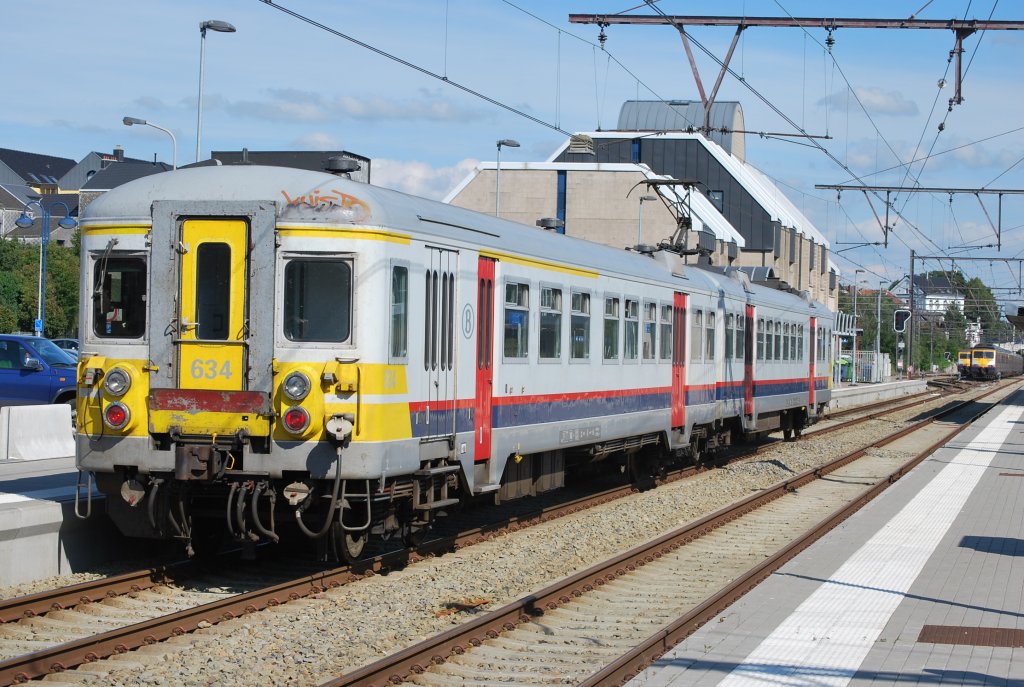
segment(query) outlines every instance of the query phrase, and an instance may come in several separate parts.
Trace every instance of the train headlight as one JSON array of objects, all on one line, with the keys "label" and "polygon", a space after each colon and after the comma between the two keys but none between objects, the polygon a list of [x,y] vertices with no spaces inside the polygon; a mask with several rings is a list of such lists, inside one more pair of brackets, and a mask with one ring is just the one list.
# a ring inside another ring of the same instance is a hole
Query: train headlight
[{"label": "train headlight", "polygon": [[104,375],[103,384],[107,392],[114,396],[122,396],[128,391],[131,386],[131,376],[124,370],[116,367]]},{"label": "train headlight", "polygon": [[123,403],[115,402],[108,405],[104,411],[103,416],[104,423],[110,428],[116,430],[121,430],[128,424],[131,418],[130,410]]},{"label": "train headlight", "polygon": [[283,416],[283,423],[286,430],[291,433],[297,435],[301,434],[309,427],[310,421],[309,413],[305,409],[300,406],[295,406],[288,409]]},{"label": "train headlight", "polygon": [[295,371],[286,376],[283,387],[284,392],[287,397],[294,401],[301,401],[308,395],[311,385],[309,378],[303,372]]}]

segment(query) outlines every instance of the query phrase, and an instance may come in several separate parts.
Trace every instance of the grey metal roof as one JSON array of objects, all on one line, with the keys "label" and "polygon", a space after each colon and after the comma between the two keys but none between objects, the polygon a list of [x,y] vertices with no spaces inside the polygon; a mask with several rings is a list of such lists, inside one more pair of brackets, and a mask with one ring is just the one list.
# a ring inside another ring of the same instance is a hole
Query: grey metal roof
[{"label": "grey metal roof", "polygon": [[9,209],[22,210],[26,204],[33,200],[39,200],[41,196],[35,190],[28,186],[23,184],[0,184],[0,189],[4,193],[0,193],[0,206]]},{"label": "grey metal roof", "polygon": [[0,159],[28,184],[49,184],[56,185],[59,179],[77,163],[71,159],[2,148],[0,148]]},{"label": "grey metal roof", "polygon": [[129,162],[113,162],[103,169],[96,172],[86,183],[81,186],[81,190],[109,190],[131,181],[151,175],[172,170],[172,166],[161,162],[156,163],[148,162]]},{"label": "grey metal roof", "polygon": [[[617,126],[617,130],[640,131],[679,131],[694,132],[703,126],[704,107],[702,102],[682,100],[661,101],[632,100],[622,103]],[[735,132],[745,129],[742,107],[739,102],[724,101],[712,103],[710,125],[713,131],[710,138],[727,151],[740,158],[744,159],[744,134]]]}]

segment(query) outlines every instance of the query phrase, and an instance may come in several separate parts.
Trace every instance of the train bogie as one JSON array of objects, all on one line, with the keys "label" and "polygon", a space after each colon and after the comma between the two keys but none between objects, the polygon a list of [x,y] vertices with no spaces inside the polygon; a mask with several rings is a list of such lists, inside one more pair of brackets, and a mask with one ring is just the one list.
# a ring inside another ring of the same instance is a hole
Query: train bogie
[{"label": "train bogie", "polygon": [[666,250],[649,257],[615,250],[332,176],[302,171],[248,166],[178,170],[128,184],[96,200],[83,215],[82,342],[78,408],[79,469],[96,473],[113,518],[127,535],[198,540],[204,526],[246,540],[279,538],[277,524],[285,520],[346,558],[356,557],[371,534],[411,537],[466,497],[520,498],[563,486],[567,472],[583,468],[653,475],[667,456],[688,454],[694,459],[739,437],[780,430],[790,437],[815,420],[829,399],[831,312],[795,294],[752,285],[739,271],[695,268]]}]

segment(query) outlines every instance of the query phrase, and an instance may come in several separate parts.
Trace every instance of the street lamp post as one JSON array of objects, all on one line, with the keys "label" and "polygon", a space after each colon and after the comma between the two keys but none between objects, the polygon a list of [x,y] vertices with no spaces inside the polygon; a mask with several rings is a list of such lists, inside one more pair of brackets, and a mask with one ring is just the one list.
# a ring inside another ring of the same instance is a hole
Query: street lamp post
[{"label": "street lamp post", "polygon": [[520,145],[517,141],[510,139],[502,139],[497,141],[496,176],[496,202],[495,217],[499,216],[500,206],[500,151],[502,146],[511,147],[520,147]]},{"label": "street lamp post", "polygon": [[203,86],[204,76],[205,44],[205,40],[207,29],[219,32],[231,33],[237,30],[231,23],[217,20],[209,20],[200,23],[201,42],[197,118],[196,162],[200,162],[201,146],[202,123]]},{"label": "street lamp post", "polygon": [[176,170],[176,139],[174,135],[170,130],[143,119],[127,116],[123,117],[123,124],[127,126],[138,125],[142,125],[149,126],[164,132],[169,135],[172,141],[172,168]]},{"label": "street lamp post", "polygon": [[877,378],[877,382],[882,383],[881,364],[880,335],[881,327],[881,306],[882,290],[885,284],[885,281],[879,283],[879,288],[877,296],[876,311],[876,325],[875,348],[875,374]]},{"label": "street lamp post", "polygon": [[855,272],[853,301],[854,311],[853,351],[852,372],[851,385],[857,385],[857,368],[858,346],[858,317],[857,300],[859,288],[859,273],[866,271],[862,269],[856,269]]},{"label": "street lamp post", "polygon": [[[41,215],[40,236],[40,247],[37,316],[34,328],[36,336],[42,336],[44,329],[46,281],[46,259],[47,249],[50,237],[51,212],[37,200],[33,200],[25,205],[20,216],[15,221],[16,226],[23,228],[31,227],[34,221],[27,213],[31,205],[36,205],[40,210]],[[59,201],[52,204],[64,206],[65,216],[58,221],[58,225],[63,228],[74,228],[78,222],[70,216],[70,209],[66,203]]]},{"label": "street lamp post", "polygon": [[638,229],[637,246],[642,245],[642,229],[643,207],[643,203],[646,201],[655,201],[659,199],[655,196],[651,195],[644,195],[639,198],[638,225]]}]

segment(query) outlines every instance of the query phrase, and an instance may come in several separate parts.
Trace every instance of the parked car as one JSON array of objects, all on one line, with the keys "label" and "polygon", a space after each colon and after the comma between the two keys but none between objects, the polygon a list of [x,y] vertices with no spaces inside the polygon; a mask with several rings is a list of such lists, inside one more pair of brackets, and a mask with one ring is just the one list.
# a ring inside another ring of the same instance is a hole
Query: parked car
[{"label": "parked car", "polygon": [[75,338],[57,338],[51,340],[55,345],[77,357],[79,352],[79,340]]},{"label": "parked car", "polygon": [[48,339],[22,335],[0,335],[0,406],[63,403],[71,404],[74,417],[76,394],[76,356],[60,348]]}]

